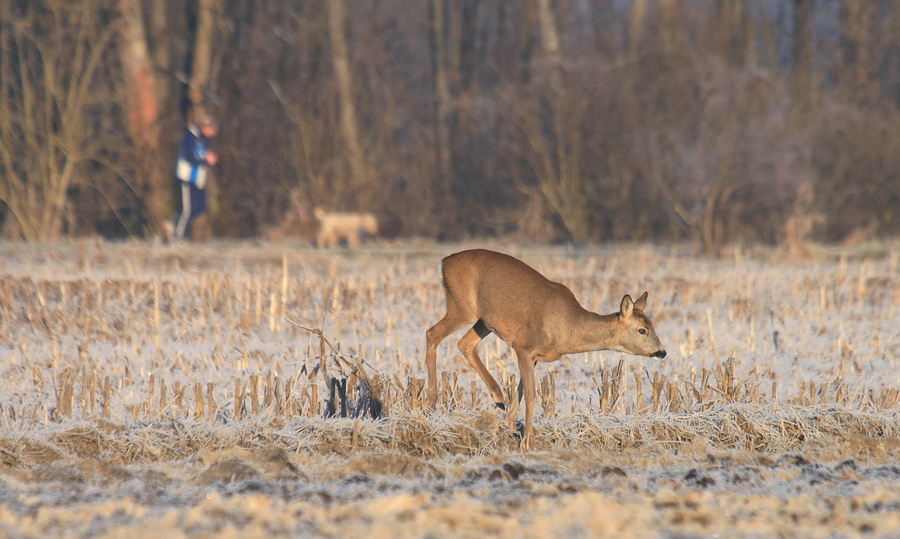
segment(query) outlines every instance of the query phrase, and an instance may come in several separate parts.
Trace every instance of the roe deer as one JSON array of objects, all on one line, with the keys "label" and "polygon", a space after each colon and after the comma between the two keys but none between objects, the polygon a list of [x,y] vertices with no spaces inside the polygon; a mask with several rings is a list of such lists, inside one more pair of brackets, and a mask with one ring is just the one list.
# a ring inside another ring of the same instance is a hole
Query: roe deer
[{"label": "roe deer", "polygon": [[428,386],[427,405],[433,409],[438,395],[436,360],[437,345],[446,337],[464,325],[475,324],[458,342],[459,349],[484,381],[497,406],[505,411],[503,391],[478,356],[475,346],[492,331],[513,348],[517,356],[520,375],[517,399],[512,399],[506,422],[511,427],[517,418],[519,401],[525,396],[525,422],[521,449],[530,451],[535,394],[534,367],[538,361],[551,362],[566,354],[600,350],[611,350],[663,359],[666,354],[650,320],[643,312],[646,305],[647,291],[634,302],[628,294],[621,301],[620,312],[607,315],[598,315],[583,308],[567,286],[551,281],[518,259],[493,251],[477,249],[459,252],[442,259],[442,270],[447,312],[444,317],[426,332],[426,359]]}]

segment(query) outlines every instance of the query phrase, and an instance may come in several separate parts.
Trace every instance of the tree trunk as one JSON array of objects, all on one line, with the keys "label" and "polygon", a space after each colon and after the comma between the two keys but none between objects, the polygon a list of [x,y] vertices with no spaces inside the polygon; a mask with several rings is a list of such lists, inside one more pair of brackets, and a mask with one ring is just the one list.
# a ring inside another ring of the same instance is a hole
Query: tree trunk
[{"label": "tree trunk", "polygon": [[647,19],[648,4],[647,0],[633,0],[629,19],[628,40],[628,53],[633,56],[637,54],[640,48]]},{"label": "tree trunk", "polygon": [[537,0],[538,12],[542,41],[542,46],[544,54],[552,58],[558,56],[560,49],[560,42],[554,14],[549,0]]},{"label": "tree trunk", "polygon": [[140,0],[119,0],[118,6],[122,22],[121,38],[119,49],[125,80],[126,103],[128,126],[137,148],[139,183],[149,211],[150,229],[161,234],[163,223],[171,210],[171,195],[169,167],[163,165],[161,151],[159,121],[160,103],[157,93],[157,83],[149,53]]},{"label": "tree trunk", "polygon": [[159,103],[156,93],[154,72],[151,64],[140,4],[139,0],[119,0],[119,6],[122,22],[120,54],[125,75],[126,102],[128,114],[128,126],[136,143],[142,146],[155,146],[158,141],[158,131]]},{"label": "tree trunk", "polygon": [[658,6],[659,10],[660,30],[663,47],[667,50],[671,50],[682,45],[684,40],[684,8],[681,4],[681,0],[660,0]]},{"label": "tree trunk", "polygon": [[793,92],[795,103],[802,110],[806,110],[813,102],[813,61],[811,32],[812,28],[812,0],[793,0],[795,27],[792,42]]},{"label": "tree trunk", "polygon": [[[151,52],[156,69],[160,72],[168,74],[171,70],[171,40],[161,38],[169,33],[169,27],[167,7],[167,2],[161,2],[157,1],[150,4],[152,8],[150,21],[151,37],[156,37],[155,44]],[[160,102],[165,107],[169,102],[171,90],[168,80],[164,77],[156,77],[156,92]]]},{"label": "tree trunk", "polygon": [[341,128],[351,173],[350,186],[354,189],[366,183],[367,177],[364,154],[361,147],[355,106],[354,87],[350,69],[350,62],[346,36],[346,13],[344,0],[327,0],[329,36],[332,51],[332,59],[340,102],[340,116]]},{"label": "tree trunk", "polygon": [[873,91],[873,85],[869,84],[872,68],[873,30],[876,14],[877,3],[858,0],[843,0],[840,12],[842,31],[841,47],[842,51],[842,81],[850,92],[860,98],[864,98],[868,92]]},{"label": "tree trunk", "polygon": [[525,3],[525,45],[520,62],[522,66],[520,79],[523,84],[527,84],[531,79],[531,64],[539,41],[538,18],[534,2],[530,1]]},{"label": "tree trunk", "polygon": [[214,32],[215,12],[217,0],[199,0],[199,7],[193,51],[190,84],[188,95],[192,108],[193,120],[205,112],[205,94],[210,82],[212,47]]},{"label": "tree trunk", "polygon": [[720,52],[732,65],[742,65],[746,60],[746,53],[749,47],[747,39],[747,18],[744,12],[742,0],[720,0],[717,5],[717,12],[712,22],[714,26],[712,32],[714,41]]},{"label": "tree trunk", "polygon": [[452,216],[448,215],[453,204],[449,203],[451,194],[451,169],[450,128],[449,124],[451,97],[447,69],[446,46],[444,16],[444,0],[432,0],[429,4],[431,26],[429,33],[433,63],[433,71],[435,90],[434,108],[435,122],[436,178],[435,187],[432,191],[431,197],[432,201],[444,201],[444,204],[437,204],[435,209],[443,218],[444,224],[454,221]]}]

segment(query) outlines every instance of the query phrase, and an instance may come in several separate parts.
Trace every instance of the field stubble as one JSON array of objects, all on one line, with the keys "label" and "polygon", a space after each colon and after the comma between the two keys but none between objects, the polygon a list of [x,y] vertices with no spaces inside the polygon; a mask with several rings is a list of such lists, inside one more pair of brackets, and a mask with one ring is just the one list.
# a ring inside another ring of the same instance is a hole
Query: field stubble
[{"label": "field stubble", "polygon": [[[527,535],[615,533],[619,536],[727,531],[750,536],[801,530],[812,535],[872,533],[886,535],[900,531],[900,486],[897,358],[900,354],[898,249],[884,246],[876,254],[840,253],[802,262],[779,261],[773,253],[743,253],[717,260],[694,259],[678,248],[619,246],[584,249],[500,247],[568,286],[588,309],[612,313],[624,293],[650,292],[648,311],[670,356],[660,361],[599,351],[540,366],[535,454],[520,454],[482,386],[449,339],[438,349],[441,395],[437,413],[424,413],[424,331],[444,313],[438,269],[440,258],[456,249],[442,246],[382,246],[374,250],[322,252],[289,245],[216,244],[180,246],[83,243],[44,247],[4,243],[0,287],[0,365],[5,390],[0,395],[0,529],[25,536],[61,533],[88,535],[151,527],[164,535],[233,531],[242,533]],[[508,389],[517,382],[507,346],[490,336],[480,347],[488,367]]]}]

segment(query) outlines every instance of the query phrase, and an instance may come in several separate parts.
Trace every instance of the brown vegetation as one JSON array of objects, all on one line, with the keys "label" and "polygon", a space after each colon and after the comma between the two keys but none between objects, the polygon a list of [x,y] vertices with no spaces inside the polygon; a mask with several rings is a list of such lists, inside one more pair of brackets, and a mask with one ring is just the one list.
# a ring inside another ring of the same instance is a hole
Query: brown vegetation
[{"label": "brown vegetation", "polygon": [[[655,533],[772,535],[897,534],[900,391],[894,378],[899,330],[891,323],[900,301],[897,245],[882,244],[794,263],[778,251],[734,251],[734,258],[695,259],[682,247],[506,248],[549,275],[562,276],[588,308],[614,307],[621,291],[645,285],[653,291],[653,315],[670,354],[661,361],[602,353],[561,360],[537,372],[534,453],[523,454],[462,357],[446,357],[435,412],[427,409],[421,331],[442,312],[437,264],[448,246],[382,244],[379,249],[331,251],[222,243],[159,246],[84,242],[46,246],[0,244],[0,378],[0,477],[6,496],[0,506],[0,533],[11,536],[228,534],[454,536],[590,534],[642,537]],[[515,391],[517,373],[501,340],[487,339],[481,356],[506,392]],[[622,278],[618,267],[627,260],[632,273]]]},{"label": "brown vegetation", "polygon": [[900,44],[900,9],[889,1],[867,8],[845,1],[837,11],[818,2],[781,0],[760,5],[740,0],[716,2],[716,8],[679,0],[626,2],[462,1],[326,3],[230,0],[187,2],[13,0],[0,9],[0,84],[6,97],[0,105],[0,210],[6,235],[42,241],[63,235],[143,235],[174,211],[169,190],[176,145],[187,116],[187,102],[220,116],[219,166],[211,192],[211,219],[217,235],[252,238],[292,220],[292,192],[301,193],[304,205],[375,213],[387,236],[414,235],[445,239],[506,234],[539,241],[688,240],[710,255],[731,244],[780,243],[788,230],[806,230],[793,214],[798,186],[810,184],[814,194],[809,213],[825,219],[807,237],[836,242],[868,226],[877,237],[900,232],[896,170],[900,169],[897,49]]},{"label": "brown vegetation", "polygon": [[[484,390],[463,363],[448,363],[437,384],[436,415],[426,419],[425,369],[417,345],[422,329],[440,312],[441,296],[432,264],[437,252],[387,254],[347,253],[348,260],[313,251],[291,256],[265,249],[226,253],[215,247],[151,251],[100,243],[53,250],[50,254],[52,279],[29,270],[29,257],[47,258],[43,252],[8,245],[5,255],[7,276],[0,281],[0,334],[7,346],[11,390],[0,414],[7,425],[49,425],[78,418],[108,424],[137,424],[165,418],[216,424],[247,420],[317,429],[317,417],[388,418],[382,426],[349,422],[353,441],[402,451],[481,452],[489,446],[512,447],[516,440],[497,429],[500,420],[485,409]],[[813,337],[785,326],[775,318],[806,316],[824,332],[833,331],[832,311],[866,306],[882,311],[897,303],[896,254],[873,269],[871,262],[840,259],[834,271],[816,276],[796,276],[794,299],[805,298],[802,304],[770,311],[761,298],[741,297],[740,288],[752,286],[752,275],[726,284],[670,276],[656,282],[654,315],[665,324],[680,363],[706,349],[703,361],[691,360],[682,373],[641,367],[624,360],[592,366],[586,380],[566,366],[564,380],[556,369],[535,375],[544,433],[537,436],[537,448],[603,445],[616,437],[596,429],[597,439],[582,439],[594,429],[570,429],[567,422],[580,422],[584,405],[596,412],[628,415],[631,426],[656,424],[659,414],[695,414],[700,427],[705,413],[721,414],[738,426],[703,436],[729,444],[787,449],[804,440],[798,433],[830,428],[828,422],[805,420],[802,409],[832,407],[840,430],[855,422],[886,421],[877,431],[893,432],[891,416],[877,417],[900,404],[900,389],[856,377],[896,351],[887,327],[874,326],[861,340],[840,335],[822,376],[803,375],[780,378],[779,350],[799,338],[814,355]],[[592,303],[590,289],[614,296],[625,285],[619,278],[601,282],[581,276],[567,281]],[[484,360],[510,394],[515,395],[515,368],[487,347]],[[624,256],[644,267],[680,268],[684,260],[630,251]],[[381,314],[367,312],[387,299],[420,301],[416,322],[410,323],[408,309],[389,307]],[[484,431],[465,438],[454,427],[441,434],[435,426],[457,422]],[[264,353],[265,344],[249,345],[244,332],[274,338],[278,348]],[[135,278],[114,275],[137,263],[155,275]],[[368,351],[346,340],[368,341],[372,330],[385,345]],[[99,353],[97,347],[132,347],[125,355]],[[729,301],[720,308],[701,306],[724,292]],[[765,362],[753,358],[764,345],[775,349]],[[382,429],[409,433],[409,437],[380,438]],[[727,336],[717,335],[716,323],[732,320]],[[220,268],[235,255],[243,261],[233,271]],[[176,268],[193,269],[176,279],[161,277]],[[358,257],[364,257],[367,274],[354,275]],[[196,343],[197,351],[179,349],[184,338]],[[415,256],[415,276],[407,275],[409,256]],[[590,405],[570,396],[587,391]],[[768,330],[757,329],[757,319],[770,320]],[[561,265],[551,273],[566,274],[572,266]],[[707,335],[697,336],[696,318]],[[724,357],[722,338],[732,350]]]}]

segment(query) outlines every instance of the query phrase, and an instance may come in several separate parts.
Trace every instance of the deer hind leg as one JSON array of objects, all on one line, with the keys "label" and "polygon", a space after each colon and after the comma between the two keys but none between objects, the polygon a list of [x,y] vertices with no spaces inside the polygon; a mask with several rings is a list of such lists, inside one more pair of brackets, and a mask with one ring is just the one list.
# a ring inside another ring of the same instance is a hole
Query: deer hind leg
[{"label": "deer hind leg", "polygon": [[477,345],[487,336],[492,333],[480,318],[471,329],[462,337],[458,343],[458,347],[468,361],[485,383],[497,407],[505,410],[503,392],[500,386],[490,373],[478,355],[476,349]]},{"label": "deer hind leg", "polygon": [[436,361],[437,361],[436,353],[439,343],[449,335],[461,327],[471,322],[459,308],[453,303],[448,303],[448,311],[442,319],[426,331],[426,352],[427,386],[428,392],[426,405],[433,410],[436,405],[438,393]]}]

